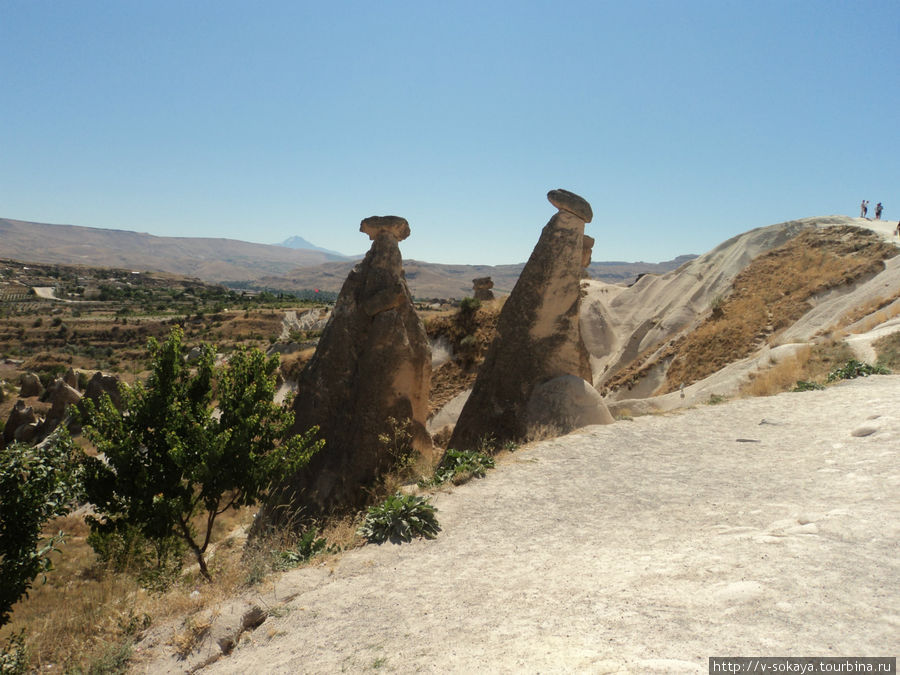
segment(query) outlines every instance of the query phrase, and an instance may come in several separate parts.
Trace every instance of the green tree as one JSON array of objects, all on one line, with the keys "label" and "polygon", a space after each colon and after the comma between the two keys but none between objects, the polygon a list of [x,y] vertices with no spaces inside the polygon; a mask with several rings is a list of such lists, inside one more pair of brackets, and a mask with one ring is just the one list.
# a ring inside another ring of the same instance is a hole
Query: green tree
[{"label": "green tree", "polygon": [[9,621],[12,607],[22,596],[26,596],[36,578],[52,569],[52,562],[48,556],[57,549],[64,535],[60,533],[42,541],[41,534],[43,528],[50,519],[67,514],[78,491],[78,475],[73,444],[65,431],[61,431],[49,441],[35,447],[14,443],[0,450],[0,581],[0,627]]},{"label": "green tree", "polygon": [[[307,463],[324,442],[315,440],[316,428],[292,437],[293,415],[286,407],[273,403],[278,356],[267,359],[258,349],[235,349],[224,369],[214,367],[214,349],[203,344],[200,357],[189,367],[183,359],[183,333],[177,326],[162,345],[152,338],[148,342],[152,371],[146,383],[123,389],[121,412],[104,396],[97,407],[87,402],[85,432],[106,459],[85,458],[85,491],[103,518],[90,520],[93,531],[103,534],[137,527],[146,538],[159,541],[174,535],[183,538],[197,559],[203,577],[210,579],[205,557],[216,517],[230,508],[254,504],[268,495],[268,489]],[[203,514],[201,527],[195,527],[194,516]],[[214,393],[218,399],[218,416],[214,415]]]}]

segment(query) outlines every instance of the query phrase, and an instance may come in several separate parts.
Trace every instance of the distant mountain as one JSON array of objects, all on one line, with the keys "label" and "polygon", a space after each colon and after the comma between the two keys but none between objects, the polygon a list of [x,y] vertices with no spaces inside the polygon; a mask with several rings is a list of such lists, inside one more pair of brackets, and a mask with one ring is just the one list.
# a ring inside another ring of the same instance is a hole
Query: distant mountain
[{"label": "distant mountain", "polygon": [[284,274],[298,267],[321,264],[329,261],[344,260],[344,256],[319,250],[299,249],[220,238],[161,237],[129,231],[0,219],[0,256],[29,262],[85,265],[101,267],[115,267],[143,271],[160,271],[196,277],[212,282],[253,280],[265,275]]},{"label": "distant mountain", "polygon": [[293,249],[301,249],[319,251],[343,258],[348,259],[352,257],[336,251],[320,247],[299,236],[293,236],[276,245]]}]

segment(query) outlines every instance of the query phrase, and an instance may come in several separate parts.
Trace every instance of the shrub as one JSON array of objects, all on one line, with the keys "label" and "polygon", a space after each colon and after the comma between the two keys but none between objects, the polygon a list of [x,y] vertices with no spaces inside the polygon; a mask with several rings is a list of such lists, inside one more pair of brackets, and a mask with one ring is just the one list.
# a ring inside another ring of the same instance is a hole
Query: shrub
[{"label": "shrub", "polygon": [[409,417],[399,420],[391,416],[387,420],[387,431],[378,435],[378,441],[385,451],[391,464],[389,470],[395,471],[402,478],[406,478],[411,474],[419,454],[413,447],[412,442],[413,438],[411,430],[412,423]]},{"label": "shrub", "polygon": [[460,302],[459,309],[462,314],[471,314],[478,310],[481,306],[481,301],[472,297],[465,297]]},{"label": "shrub", "polygon": [[824,385],[816,382],[803,380],[798,380],[792,392],[801,392],[808,391],[821,390],[825,389]]},{"label": "shrub", "polygon": [[844,365],[834,369],[827,375],[827,382],[832,382],[840,380],[852,379],[860,377],[864,377],[875,374],[890,374],[890,370],[882,366],[878,365],[874,366],[854,359],[850,359]]},{"label": "shrub", "polygon": [[403,541],[409,542],[414,537],[434,538],[440,529],[435,515],[436,509],[426,498],[409,495],[397,494],[388,497],[382,504],[369,508],[363,523],[357,532],[371,543],[382,543],[389,540],[395,543]]},{"label": "shrub", "polygon": [[13,443],[0,451],[0,580],[0,627],[9,621],[12,607],[23,596],[27,597],[29,589],[36,578],[52,569],[50,554],[56,551],[64,536],[62,532],[49,538],[38,548],[42,529],[49,520],[66,514],[79,490],[79,479],[72,442],[65,431],[61,431],[49,442],[33,447]]}]

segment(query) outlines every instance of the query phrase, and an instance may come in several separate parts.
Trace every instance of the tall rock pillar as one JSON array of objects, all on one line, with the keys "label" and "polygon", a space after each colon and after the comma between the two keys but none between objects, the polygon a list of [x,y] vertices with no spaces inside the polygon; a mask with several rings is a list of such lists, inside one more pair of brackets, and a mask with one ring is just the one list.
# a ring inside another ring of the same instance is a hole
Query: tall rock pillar
[{"label": "tall rock pillar", "polygon": [[558,426],[563,430],[584,424],[612,421],[599,395],[592,387],[589,357],[581,337],[579,321],[581,298],[580,283],[592,241],[585,241],[584,226],[592,220],[592,209],[587,201],[565,189],[548,192],[548,200],[559,210],[546,225],[498,319],[498,333],[480,370],[472,392],[458,419],[448,447],[459,449],[474,447],[481,438],[491,435],[498,441],[519,440],[525,436],[529,426],[554,410],[564,417],[573,411],[578,420],[560,418]]},{"label": "tall rock pillar", "polygon": [[300,375],[294,406],[296,432],[317,425],[326,446],[292,479],[278,498],[282,503],[293,502],[288,512],[313,515],[348,506],[358,506],[365,501],[365,488],[373,484],[381,473],[392,468],[386,445],[378,441],[379,434],[390,433],[388,418],[410,421],[413,447],[429,459],[434,446],[424,427],[428,412],[431,369],[430,347],[423,324],[414,309],[404,276],[398,243],[411,234],[407,220],[394,216],[366,218],[359,227],[373,241],[365,259],[349,272],[314,355]]}]

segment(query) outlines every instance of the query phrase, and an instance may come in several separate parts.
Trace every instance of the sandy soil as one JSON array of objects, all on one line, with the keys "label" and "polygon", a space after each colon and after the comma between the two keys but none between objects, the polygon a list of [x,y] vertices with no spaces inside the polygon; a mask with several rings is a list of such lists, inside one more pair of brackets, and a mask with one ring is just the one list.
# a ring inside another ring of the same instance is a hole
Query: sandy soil
[{"label": "sandy soil", "polygon": [[[365,547],[344,555],[334,566],[291,571],[252,601],[274,609],[263,624],[245,636],[233,652],[202,671],[211,673],[453,672],[705,672],[710,655],[896,655],[900,649],[900,564],[898,560],[900,464],[900,376],[878,376],[839,384],[826,390],[741,400],[589,428],[522,449],[487,477],[434,497],[443,531],[434,541]],[[173,660],[145,666],[146,672],[180,671],[184,667]]]}]

